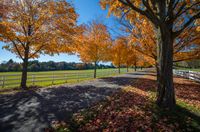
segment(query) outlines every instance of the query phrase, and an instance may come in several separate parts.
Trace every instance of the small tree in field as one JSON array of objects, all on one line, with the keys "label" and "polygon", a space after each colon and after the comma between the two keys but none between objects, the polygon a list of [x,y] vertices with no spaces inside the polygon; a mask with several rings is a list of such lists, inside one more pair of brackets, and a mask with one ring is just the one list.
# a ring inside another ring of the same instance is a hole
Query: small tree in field
[{"label": "small tree in field", "polygon": [[123,65],[125,61],[124,62],[124,58],[127,54],[127,45],[128,45],[127,41],[125,37],[120,37],[116,39],[113,44],[112,49],[109,55],[110,57],[111,55],[111,60],[114,65],[118,68],[118,73],[122,72],[121,71],[121,69],[120,71],[122,65]]},{"label": "small tree in field", "polygon": [[113,13],[117,16],[124,16],[133,23],[137,22],[143,18],[152,23],[155,33],[156,38],[157,56],[157,63],[158,67],[157,74],[158,81],[157,96],[157,104],[161,107],[165,107],[170,109],[174,108],[175,104],[176,104],[174,87],[173,84],[173,71],[172,73],[173,65],[173,57],[174,49],[173,45],[176,38],[180,36],[186,30],[192,27],[195,27],[199,29],[197,19],[200,18],[200,0],[101,0],[101,4],[104,8],[109,7],[109,13]]},{"label": "small tree in field", "polygon": [[[21,88],[24,89],[26,88],[27,74],[27,68],[29,59],[38,57],[42,53],[52,54],[55,53],[59,53],[63,46],[67,44],[67,40],[71,40],[71,37],[75,32],[74,28],[76,25],[77,14],[75,13],[74,9],[70,4],[63,0],[59,1],[39,0],[19,0],[21,1],[16,0],[6,4],[7,8],[3,12],[3,16],[0,25],[4,27],[0,32],[0,40],[7,44],[3,47],[15,54],[23,61],[23,67],[21,81]],[[68,31],[68,36],[63,37],[61,32],[64,26],[67,33]],[[6,0],[1,0],[0,4],[4,4]]]},{"label": "small tree in field", "polygon": [[111,41],[110,35],[109,33],[106,26],[104,24],[93,21],[91,24],[85,26],[85,30],[82,35],[82,38],[80,42],[77,46],[77,52],[80,56],[81,60],[86,63],[94,63],[94,78],[96,78],[96,72],[97,64],[101,61],[108,61],[109,56],[108,55],[109,49],[110,51]]},{"label": "small tree in field", "polygon": [[123,44],[123,49],[121,51],[122,57],[121,55],[122,59],[122,64],[126,66],[127,70],[128,73],[128,69],[130,66],[134,66],[136,72],[137,64],[137,63],[139,60],[140,53],[136,51],[134,45],[133,46],[131,42],[130,44],[129,37],[123,37],[120,39],[124,40],[120,42]]}]

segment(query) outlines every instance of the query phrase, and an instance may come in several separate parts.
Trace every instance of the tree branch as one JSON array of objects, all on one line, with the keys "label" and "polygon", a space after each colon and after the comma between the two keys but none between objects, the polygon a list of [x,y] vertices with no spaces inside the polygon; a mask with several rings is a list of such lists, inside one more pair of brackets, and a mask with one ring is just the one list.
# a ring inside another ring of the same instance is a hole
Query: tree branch
[{"label": "tree branch", "polygon": [[180,16],[185,13],[193,7],[199,4],[200,4],[200,2],[197,2],[195,3],[189,7],[184,10],[183,10],[185,6],[181,9],[180,9],[179,13],[178,11],[174,18],[174,20],[178,18]]},{"label": "tree branch", "polygon": [[18,54],[23,61],[24,59],[21,54],[18,48],[17,47],[16,43],[12,40],[11,40]]},{"label": "tree branch", "polygon": [[142,1],[146,3],[143,3],[147,9],[145,10],[143,10],[138,8],[133,4],[132,4],[130,0],[119,0],[119,2],[120,2],[124,5],[129,7],[138,13],[144,16],[150,20],[150,21],[156,25],[160,24],[159,23],[159,20],[158,19],[155,15],[150,7],[150,6],[147,1],[143,1],[145,0]]},{"label": "tree branch", "polygon": [[175,38],[176,37],[180,35],[189,25],[197,19],[200,18],[200,10],[197,14],[192,17],[185,23],[181,29],[175,32],[174,33]]},{"label": "tree branch", "polygon": [[198,56],[194,58],[194,57],[185,58],[185,59],[174,60],[173,63],[179,62],[182,61],[192,60],[193,58],[193,60],[196,59],[200,59],[200,56]]},{"label": "tree branch", "polygon": [[41,47],[33,53],[29,58],[31,58],[35,56],[40,50],[41,52],[41,49],[46,45],[41,45],[43,46],[39,46]]}]

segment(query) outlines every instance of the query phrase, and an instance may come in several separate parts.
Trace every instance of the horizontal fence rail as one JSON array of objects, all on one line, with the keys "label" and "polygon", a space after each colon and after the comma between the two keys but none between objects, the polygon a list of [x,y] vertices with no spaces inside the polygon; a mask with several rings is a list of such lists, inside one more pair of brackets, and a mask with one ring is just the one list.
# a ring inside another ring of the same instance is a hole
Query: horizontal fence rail
[{"label": "horizontal fence rail", "polygon": [[181,70],[173,70],[173,73],[176,75],[189,79],[199,82],[200,82],[200,72],[191,71]]},{"label": "horizontal fence rail", "polygon": [[[44,86],[57,84],[74,82],[78,82],[82,80],[92,79],[94,75],[94,72],[92,71],[75,71],[69,72],[65,71],[61,72],[57,72],[53,71],[55,72],[42,73],[44,72],[36,73],[28,73],[27,80],[27,85],[30,86],[36,86],[34,85],[40,86]],[[19,87],[20,85],[21,78],[21,74],[8,74],[2,75],[0,73],[0,86],[1,88],[10,87]],[[106,69],[104,70],[97,70],[97,78],[110,76],[117,75],[118,73],[118,69]],[[121,69],[121,73],[125,73],[126,71],[124,68],[122,71]]]}]

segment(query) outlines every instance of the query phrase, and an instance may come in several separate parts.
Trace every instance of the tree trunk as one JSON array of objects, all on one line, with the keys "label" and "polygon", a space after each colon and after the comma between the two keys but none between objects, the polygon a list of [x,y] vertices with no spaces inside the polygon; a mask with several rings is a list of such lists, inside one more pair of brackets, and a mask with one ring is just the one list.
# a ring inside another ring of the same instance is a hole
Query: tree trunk
[{"label": "tree trunk", "polygon": [[118,73],[120,74],[121,73],[120,68],[120,64],[118,67]]},{"label": "tree trunk", "polygon": [[127,72],[129,72],[129,67],[127,65]]},{"label": "tree trunk", "polygon": [[[159,77],[160,76],[160,73],[159,73],[159,67],[158,67],[158,63],[156,62],[155,68],[156,67],[156,76],[157,78],[156,79],[157,79],[157,89],[160,89],[161,86],[160,86],[159,80],[160,80],[160,77]],[[157,98],[159,96],[157,91]],[[157,60],[156,60],[157,61]]]},{"label": "tree trunk", "polygon": [[22,67],[23,65],[22,70],[21,83],[21,89],[25,90],[27,87],[26,83],[27,81],[27,73],[28,61],[28,57],[24,59],[23,62],[23,63]]},{"label": "tree trunk", "polygon": [[137,65],[135,60],[134,65],[135,72],[137,69]]},{"label": "tree trunk", "polygon": [[96,78],[96,70],[97,62],[95,62],[94,65],[94,78]]},{"label": "tree trunk", "polygon": [[176,104],[175,99],[175,95],[173,83],[173,41],[172,34],[168,27],[164,26],[161,26],[161,28],[157,28],[156,32],[157,38],[157,79],[158,83],[157,90],[157,102],[158,106],[171,109],[174,108],[175,104]]}]

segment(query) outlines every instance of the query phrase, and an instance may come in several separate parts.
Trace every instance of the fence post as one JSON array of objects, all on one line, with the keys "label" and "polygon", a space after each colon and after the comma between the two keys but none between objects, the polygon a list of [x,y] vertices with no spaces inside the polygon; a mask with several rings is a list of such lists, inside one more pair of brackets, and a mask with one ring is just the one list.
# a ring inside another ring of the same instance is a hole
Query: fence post
[{"label": "fence post", "polygon": [[32,74],[32,84],[34,87],[35,83],[35,76],[36,75]]},{"label": "fence post", "polygon": [[5,76],[2,76],[2,88],[6,87],[5,86]]}]

